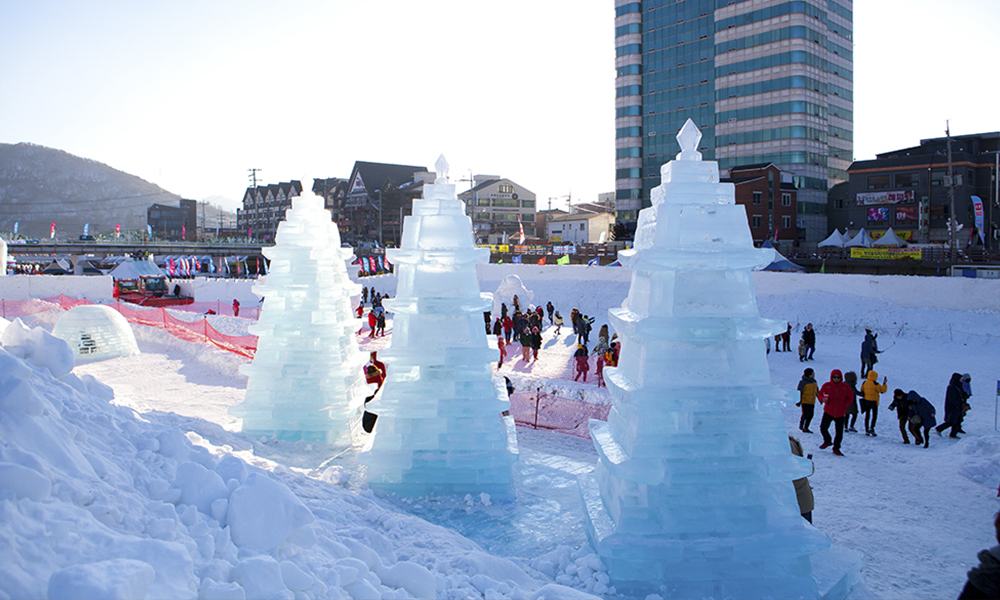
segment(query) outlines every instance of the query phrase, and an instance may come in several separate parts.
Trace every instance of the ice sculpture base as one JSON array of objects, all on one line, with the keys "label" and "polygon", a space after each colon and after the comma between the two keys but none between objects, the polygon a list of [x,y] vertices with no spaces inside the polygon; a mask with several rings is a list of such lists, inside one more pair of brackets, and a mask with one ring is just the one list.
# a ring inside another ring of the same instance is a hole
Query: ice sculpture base
[{"label": "ice sculpture base", "polygon": [[[624,534],[618,532],[604,505],[596,475],[589,473],[578,477],[588,539],[612,576],[617,592],[628,597],[644,597],[650,594],[657,594],[665,598],[817,598],[833,600],[847,598],[862,582],[860,553],[840,548],[829,548],[777,568],[763,554],[758,568],[749,563],[745,574],[721,571],[733,567],[732,555],[735,549],[726,546],[724,540],[710,537],[703,540],[671,539],[658,535]],[[713,554],[717,554],[718,566],[713,566]]]},{"label": "ice sculpture base", "polygon": [[361,426],[361,417],[352,417],[347,424],[347,431],[305,430],[243,429],[242,433],[254,439],[264,438],[286,442],[306,442],[316,444],[323,444],[340,447],[353,446],[357,440],[363,440],[365,435]]}]

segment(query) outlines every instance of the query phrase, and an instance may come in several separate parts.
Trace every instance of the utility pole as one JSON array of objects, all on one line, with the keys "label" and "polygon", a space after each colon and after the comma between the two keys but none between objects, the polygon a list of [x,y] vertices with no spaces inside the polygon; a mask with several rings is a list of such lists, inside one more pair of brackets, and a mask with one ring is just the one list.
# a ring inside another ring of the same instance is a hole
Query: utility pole
[{"label": "utility pole", "polygon": [[253,189],[257,187],[257,179],[256,174],[263,170],[259,168],[251,168],[247,170],[250,174],[248,179],[251,179]]},{"label": "utility pole", "polygon": [[950,122],[946,120],[946,133],[947,149],[948,171],[947,182],[950,211],[949,233],[950,237],[950,252],[952,267],[956,261],[957,254],[955,234],[956,222],[956,216],[954,194],[954,181],[950,132]]}]

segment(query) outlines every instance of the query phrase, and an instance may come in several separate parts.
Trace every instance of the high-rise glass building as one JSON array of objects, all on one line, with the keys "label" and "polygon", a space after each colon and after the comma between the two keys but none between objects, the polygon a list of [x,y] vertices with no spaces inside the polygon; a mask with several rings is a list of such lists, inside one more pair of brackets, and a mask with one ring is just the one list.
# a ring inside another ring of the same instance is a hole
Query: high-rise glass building
[{"label": "high-rise glass building", "polygon": [[616,204],[618,221],[633,227],[639,210],[649,205],[649,191],[660,183],[659,168],[679,151],[675,136],[686,120],[691,117],[703,133],[700,150],[705,160],[719,160],[721,170],[748,164],[773,163],[791,176],[798,190],[798,239],[816,242],[826,237],[827,188],[847,180],[846,170],[853,159],[853,83],[852,0],[615,0],[616,92]]}]

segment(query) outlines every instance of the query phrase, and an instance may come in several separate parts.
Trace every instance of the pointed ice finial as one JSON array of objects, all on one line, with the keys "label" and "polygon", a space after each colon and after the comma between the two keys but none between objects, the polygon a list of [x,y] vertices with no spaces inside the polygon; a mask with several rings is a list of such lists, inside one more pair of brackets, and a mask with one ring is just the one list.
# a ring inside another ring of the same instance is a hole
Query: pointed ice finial
[{"label": "pointed ice finial", "polygon": [[435,163],[436,175],[437,173],[435,183],[444,183],[448,181],[447,177],[448,173],[449,165],[443,154],[441,154]]},{"label": "pointed ice finial", "polygon": [[701,160],[701,153],[697,151],[698,146],[702,138],[702,134],[692,119],[689,118],[676,136],[682,151],[676,155],[676,160]]}]

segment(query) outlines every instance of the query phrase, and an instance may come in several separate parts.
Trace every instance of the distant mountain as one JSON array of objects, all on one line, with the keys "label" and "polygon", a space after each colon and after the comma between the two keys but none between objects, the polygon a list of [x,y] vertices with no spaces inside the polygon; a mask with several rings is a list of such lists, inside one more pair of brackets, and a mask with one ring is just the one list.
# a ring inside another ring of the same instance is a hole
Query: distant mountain
[{"label": "distant mountain", "polygon": [[28,143],[0,144],[0,232],[12,232],[15,222],[19,222],[19,232],[23,237],[48,238],[51,224],[56,223],[58,240],[76,239],[83,231],[84,224],[90,222],[90,234],[113,233],[118,222],[125,231],[145,229],[148,207],[154,203],[177,206],[180,197],[142,179],[95,161],[74,156],[66,152]]}]

